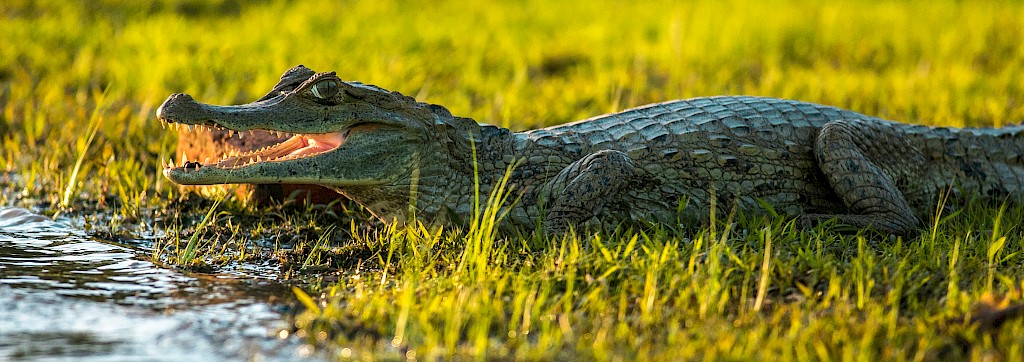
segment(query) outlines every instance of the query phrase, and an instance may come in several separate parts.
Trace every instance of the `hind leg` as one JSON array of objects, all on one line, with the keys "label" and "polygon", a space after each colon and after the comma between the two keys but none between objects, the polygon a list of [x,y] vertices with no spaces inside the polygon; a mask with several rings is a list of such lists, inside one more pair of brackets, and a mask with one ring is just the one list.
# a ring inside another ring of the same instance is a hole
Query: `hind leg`
[{"label": "hind leg", "polygon": [[814,151],[819,165],[833,189],[852,214],[808,214],[801,217],[803,222],[818,222],[834,218],[843,224],[860,228],[870,228],[877,231],[899,235],[910,236],[916,235],[922,223],[908,203],[903,193],[898,189],[893,176],[911,174],[924,163],[924,156],[908,143],[903,134],[885,126],[853,121],[836,121],[827,124],[822,128],[816,140]]}]

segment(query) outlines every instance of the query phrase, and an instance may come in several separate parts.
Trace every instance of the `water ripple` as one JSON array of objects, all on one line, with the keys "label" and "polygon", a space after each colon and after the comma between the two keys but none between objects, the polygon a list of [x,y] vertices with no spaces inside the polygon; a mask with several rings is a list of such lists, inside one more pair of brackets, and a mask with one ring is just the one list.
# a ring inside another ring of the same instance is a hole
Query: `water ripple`
[{"label": "water ripple", "polygon": [[96,240],[76,229],[21,208],[0,207],[0,360],[52,360],[56,359],[95,360],[205,360],[242,359],[293,360],[302,344],[294,340],[277,340],[272,336],[282,323],[279,308],[268,303],[269,299],[288,300],[289,290],[274,281],[240,278],[197,277],[162,268],[142,257],[133,249]]}]

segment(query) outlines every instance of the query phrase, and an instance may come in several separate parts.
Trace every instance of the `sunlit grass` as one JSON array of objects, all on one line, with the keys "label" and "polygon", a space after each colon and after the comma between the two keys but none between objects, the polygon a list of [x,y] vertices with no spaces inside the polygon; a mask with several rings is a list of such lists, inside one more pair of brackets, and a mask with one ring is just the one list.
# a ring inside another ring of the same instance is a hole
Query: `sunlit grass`
[{"label": "sunlit grass", "polygon": [[[772,356],[779,358],[864,360],[966,358],[972,354],[1017,353],[1021,342],[1009,334],[1023,325],[1012,321],[995,341],[964,327],[962,316],[984,290],[1020,289],[1019,266],[999,262],[1002,278],[997,289],[985,288],[987,236],[981,238],[969,231],[994,228],[993,224],[978,224],[948,236],[936,248],[922,248],[923,241],[872,242],[873,235],[839,236],[825,229],[826,239],[777,224],[773,219],[741,223],[735,229],[724,224],[714,237],[707,228],[687,239],[663,230],[612,236],[582,235],[543,241],[536,250],[520,239],[498,239],[486,254],[461,245],[469,242],[462,232],[434,234],[413,227],[377,237],[397,243],[401,258],[385,271],[349,273],[316,302],[322,307],[297,317],[298,333],[321,345],[334,345],[355,355],[414,356],[430,359],[455,357],[605,359],[721,359]],[[460,274],[456,268],[465,257],[486,261],[486,273]],[[979,220],[994,216],[992,210],[973,208],[970,216]],[[458,245],[456,251],[425,255],[421,249],[447,249],[444,245]],[[976,342],[978,350],[961,349],[959,339]],[[977,283],[968,290],[961,289],[965,278]]]},{"label": "sunlit grass", "polygon": [[68,179],[69,179],[64,191],[60,204],[62,208],[68,207],[76,190],[76,185],[79,181],[79,173],[82,169],[83,162],[85,159],[86,154],[93,142],[101,124],[99,114],[101,110],[100,106],[103,102],[103,95],[97,98],[97,105],[89,119],[88,135],[83,141],[78,144],[78,156]]},{"label": "sunlit grass", "polygon": [[284,269],[329,274],[331,282],[302,285],[297,297],[309,310],[296,317],[296,333],[342,357],[574,359],[735,359],[908,360],[958,358],[1019,360],[1024,354],[1024,324],[1012,319],[995,334],[979,333],[965,323],[975,303],[991,293],[1019,301],[1023,275],[1022,206],[976,205],[950,213],[940,204],[922,237],[905,241],[867,233],[844,235],[824,226],[805,232],[781,217],[752,218],[742,214],[693,229],[610,230],[549,239],[534,229],[512,236],[493,232],[502,209],[481,201],[480,216],[468,230],[382,226],[352,205],[317,206],[296,204],[253,210],[230,195],[221,204],[179,191],[159,174],[161,161],[173,156],[177,133],[162,129],[152,113],[169,93],[186,92],[207,103],[246,103],[266,93],[284,70],[301,63],[319,71],[336,70],[343,79],[367,82],[448,107],[454,114],[518,130],[562,123],[652,102],[705,95],[744,94],[791,98],[833,105],[904,122],[954,126],[1000,126],[1024,121],[1024,8],[1020,2],[729,1],[559,2],[439,2],[426,5],[386,1],[258,1],[59,2],[45,1],[0,3],[0,202],[79,218],[83,228],[129,238],[156,232],[166,236],[153,246],[154,257],[168,263],[215,265],[226,260],[249,260],[263,249],[279,249]]}]

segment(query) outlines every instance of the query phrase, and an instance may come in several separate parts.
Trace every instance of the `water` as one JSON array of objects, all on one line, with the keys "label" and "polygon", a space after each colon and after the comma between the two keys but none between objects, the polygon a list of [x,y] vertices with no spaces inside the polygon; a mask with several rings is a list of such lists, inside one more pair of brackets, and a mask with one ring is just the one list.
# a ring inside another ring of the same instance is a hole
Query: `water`
[{"label": "water", "polygon": [[277,339],[276,332],[283,328],[282,308],[272,302],[292,300],[290,289],[274,281],[247,277],[215,276],[191,276],[157,266],[132,249],[95,240],[80,231],[20,208],[0,207],[0,360],[158,361],[293,360],[308,354],[307,348],[298,339]]}]

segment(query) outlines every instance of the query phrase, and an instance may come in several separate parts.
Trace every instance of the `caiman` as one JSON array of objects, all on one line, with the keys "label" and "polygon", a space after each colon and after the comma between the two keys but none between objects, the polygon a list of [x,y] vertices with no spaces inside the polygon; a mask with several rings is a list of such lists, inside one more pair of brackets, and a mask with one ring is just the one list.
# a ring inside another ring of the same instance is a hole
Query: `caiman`
[{"label": "caiman", "polygon": [[720,96],[663,102],[548,128],[517,132],[452,115],[446,108],[363,83],[341,80],[334,72],[318,73],[300,65],[285,72],[271,94],[255,102],[231,107],[202,104],[186,94],[172,94],[156,112],[160,121],[235,131],[266,130],[285,133],[290,138],[272,147],[208,163],[190,161],[164,168],[164,176],[182,185],[241,183],[301,183],[327,186],[360,204],[384,222],[406,223],[411,215],[424,222],[462,225],[473,218],[475,195],[487,195],[505,175],[514,195],[503,225],[522,228],[540,227],[549,234],[598,225],[641,224],[692,225],[706,221],[712,212],[734,209],[751,214],[777,213],[794,217],[804,226],[835,218],[838,224],[913,237],[941,205],[955,205],[973,197],[1002,202],[1024,202],[1024,127],[982,128],[950,128],[898,123],[829,106],[790,100],[747,96]]}]

